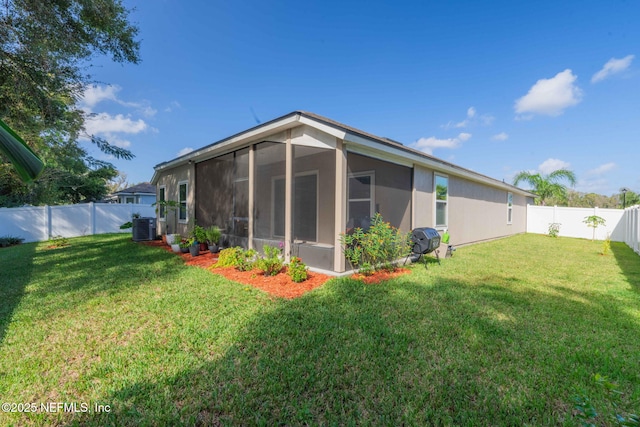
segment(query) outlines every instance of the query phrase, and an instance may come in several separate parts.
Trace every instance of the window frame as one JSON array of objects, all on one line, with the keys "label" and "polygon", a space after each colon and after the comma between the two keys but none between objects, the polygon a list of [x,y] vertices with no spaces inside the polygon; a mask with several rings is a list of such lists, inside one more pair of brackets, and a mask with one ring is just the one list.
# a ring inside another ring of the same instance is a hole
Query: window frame
[{"label": "window frame", "polygon": [[[351,202],[361,202],[369,200],[370,204],[369,217],[372,218],[375,214],[375,170],[370,170],[366,171],[349,173],[347,179],[347,222],[351,217],[350,213],[351,209]],[[356,199],[350,199],[350,188],[349,184],[352,178],[364,177],[362,176],[370,176],[370,195],[369,199],[362,198]]]},{"label": "window frame", "polygon": [[[433,187],[433,198],[434,202],[433,209],[433,218],[434,228],[437,230],[444,230],[448,229],[449,197],[449,176],[445,174],[434,172]],[[437,179],[438,177],[446,179],[447,185],[446,200],[438,200],[437,187]],[[444,224],[438,224],[437,213],[437,208],[438,204],[444,204],[445,208],[445,220]]]},{"label": "window frame", "polygon": [[507,225],[512,225],[513,223],[513,193],[511,192],[507,192]]},{"label": "window frame", "polygon": [[158,217],[160,221],[166,221],[166,206],[161,202],[166,202],[166,185],[163,185],[158,187]]},{"label": "window frame", "polygon": [[[178,223],[184,224],[188,223],[188,219],[189,217],[188,212],[189,184],[188,180],[179,181],[177,186],[178,192],[177,198],[178,200]],[[183,184],[185,187],[185,199],[181,201],[181,193],[180,189]],[[185,217],[181,219],[182,210],[182,206],[184,202],[184,209]]]}]

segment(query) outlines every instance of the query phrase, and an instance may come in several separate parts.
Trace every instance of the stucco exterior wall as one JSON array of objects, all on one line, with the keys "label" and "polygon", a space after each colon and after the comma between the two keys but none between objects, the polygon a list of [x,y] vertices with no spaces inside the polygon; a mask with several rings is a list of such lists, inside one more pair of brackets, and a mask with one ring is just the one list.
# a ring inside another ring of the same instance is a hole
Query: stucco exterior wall
[{"label": "stucco exterior wall", "polygon": [[166,216],[166,221],[158,220],[158,234],[166,234],[168,224],[172,233],[176,231],[175,228],[177,222],[177,232],[184,236],[188,233],[190,224],[194,216],[194,199],[195,201],[194,192],[195,187],[194,182],[195,169],[193,164],[188,164],[160,172],[157,183],[157,197],[159,201],[159,188],[165,185],[165,189],[166,200],[178,201],[178,186],[180,181],[188,181],[187,192],[187,220],[183,222],[177,220],[178,211],[174,209],[168,209]]},{"label": "stucco exterior wall", "polygon": [[513,193],[513,206],[512,223],[508,225],[507,198],[507,190],[491,187],[453,176],[449,176],[448,228],[451,236],[451,242],[455,245],[464,244],[522,233],[526,232],[526,211],[527,197]]},{"label": "stucco exterior wall", "polygon": [[433,212],[433,204],[434,200],[433,191],[434,186],[433,181],[434,172],[430,170],[417,165],[414,168],[414,192],[413,215],[413,221],[412,228],[425,227],[433,227],[434,223]]}]

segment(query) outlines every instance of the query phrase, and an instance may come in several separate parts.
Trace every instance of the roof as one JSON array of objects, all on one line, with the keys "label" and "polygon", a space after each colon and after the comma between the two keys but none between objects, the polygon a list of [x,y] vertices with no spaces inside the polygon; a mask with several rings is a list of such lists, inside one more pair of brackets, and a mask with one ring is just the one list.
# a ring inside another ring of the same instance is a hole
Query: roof
[{"label": "roof", "polygon": [[471,180],[506,189],[526,196],[535,197],[535,194],[512,185],[451,163],[405,145],[387,137],[380,137],[320,115],[310,112],[298,110],[238,133],[166,162],[156,165],[152,183],[157,182],[159,171],[189,163],[198,162],[213,157],[212,154],[230,145],[257,141],[261,135],[266,136],[270,134],[302,125],[308,125],[334,135],[347,143],[347,150],[351,145],[365,147],[375,152],[383,159],[387,156],[415,163],[442,172],[464,177]]},{"label": "roof", "polygon": [[156,186],[148,182],[144,182],[124,189],[113,193],[118,195],[129,194],[149,194],[156,195]]}]

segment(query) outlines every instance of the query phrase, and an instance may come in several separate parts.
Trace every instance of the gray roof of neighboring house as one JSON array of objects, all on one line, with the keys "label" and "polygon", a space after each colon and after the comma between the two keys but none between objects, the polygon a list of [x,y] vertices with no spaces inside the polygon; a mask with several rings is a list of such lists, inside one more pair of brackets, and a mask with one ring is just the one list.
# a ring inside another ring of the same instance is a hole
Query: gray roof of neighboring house
[{"label": "gray roof of neighboring house", "polygon": [[113,193],[113,194],[117,195],[142,194],[147,194],[156,195],[156,186],[148,182],[144,182],[124,189]]},{"label": "gray roof of neighboring house", "polygon": [[157,170],[169,167],[173,167],[175,164],[195,160],[200,154],[226,142],[230,141],[236,138],[241,137],[254,131],[295,116],[302,117],[306,117],[317,122],[321,122],[329,126],[343,131],[403,152],[405,156],[414,156],[430,163],[474,178],[498,186],[515,190],[522,194],[533,197],[536,195],[513,185],[479,173],[444,160],[403,144],[390,138],[380,137],[314,113],[305,111],[298,110],[258,125],[215,142],[202,147],[182,156],[157,164],[154,168],[156,171],[153,181],[157,175]]}]

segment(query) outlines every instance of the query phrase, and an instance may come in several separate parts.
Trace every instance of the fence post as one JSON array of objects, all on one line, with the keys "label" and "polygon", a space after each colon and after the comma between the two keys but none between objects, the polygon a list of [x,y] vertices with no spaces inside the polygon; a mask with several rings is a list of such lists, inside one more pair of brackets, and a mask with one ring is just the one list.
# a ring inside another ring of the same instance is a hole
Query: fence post
[{"label": "fence post", "polygon": [[94,235],[96,234],[96,207],[94,202],[90,202],[91,216],[91,234]]},{"label": "fence post", "polygon": [[50,205],[46,205],[45,208],[45,212],[47,228],[46,233],[47,233],[46,240],[50,239],[52,236],[52,231],[53,227],[52,222],[52,210]]}]

